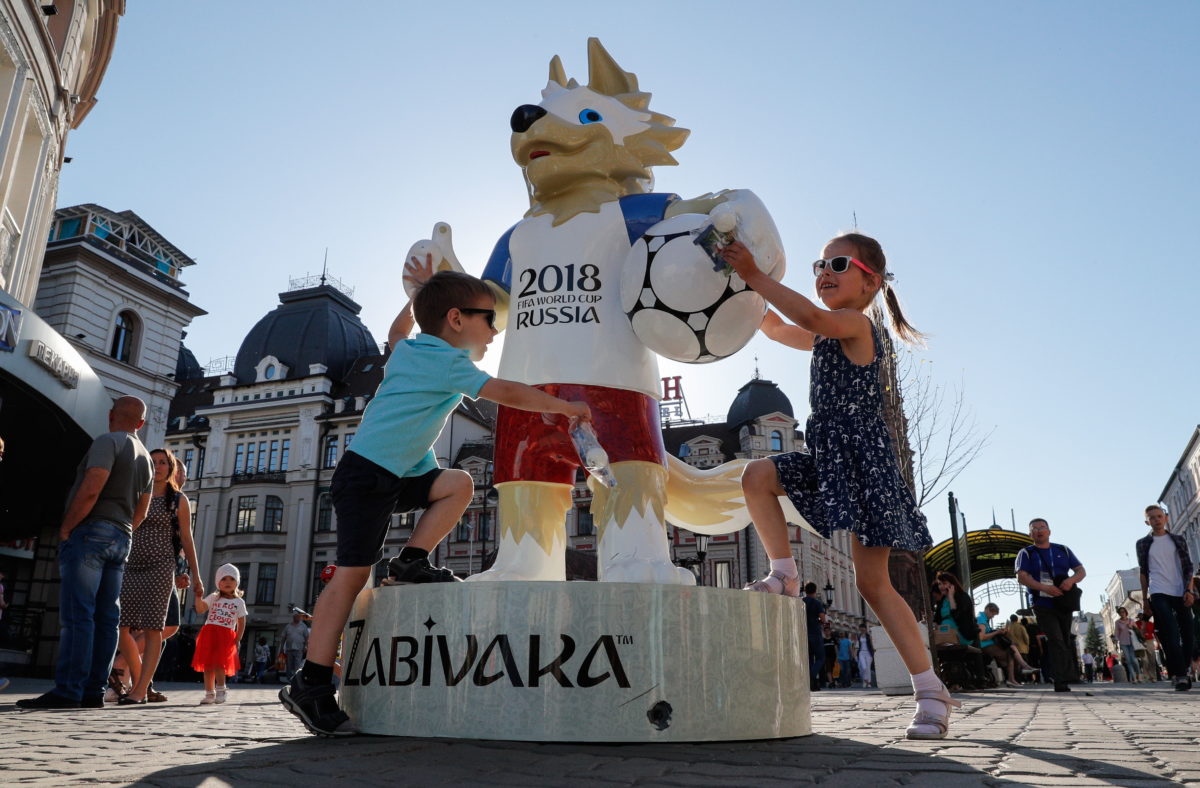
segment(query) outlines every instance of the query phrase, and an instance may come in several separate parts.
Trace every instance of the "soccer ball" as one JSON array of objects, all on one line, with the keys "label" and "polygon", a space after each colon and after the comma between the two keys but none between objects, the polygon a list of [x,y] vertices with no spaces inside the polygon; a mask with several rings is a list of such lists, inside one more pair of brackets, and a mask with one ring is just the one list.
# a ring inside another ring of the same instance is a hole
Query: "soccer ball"
[{"label": "soccer ball", "polygon": [[714,270],[714,263],[704,250],[694,243],[695,231],[712,221],[707,214],[681,214],[654,224],[633,246],[627,258],[620,280],[621,304],[638,339],[655,353],[680,362],[705,363],[727,357],[744,347],[755,334],[765,314],[766,304],[737,274]]}]

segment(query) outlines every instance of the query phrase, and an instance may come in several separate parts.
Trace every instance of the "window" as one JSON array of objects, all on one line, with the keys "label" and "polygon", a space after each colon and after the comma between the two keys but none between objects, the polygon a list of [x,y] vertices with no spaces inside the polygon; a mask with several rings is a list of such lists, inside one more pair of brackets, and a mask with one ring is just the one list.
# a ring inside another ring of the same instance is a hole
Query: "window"
[{"label": "window", "polygon": [[268,444],[266,441],[258,442],[258,463],[257,470],[261,472],[262,471],[267,470],[268,454],[267,448]]},{"label": "window", "polygon": [[770,450],[773,451],[779,452],[783,451],[782,438],[781,432],[777,431],[772,431],[770,435]]},{"label": "window", "polygon": [[288,469],[290,445],[290,439],[284,439],[281,443],[281,449],[279,467],[279,471],[287,471]]},{"label": "window", "polygon": [[268,472],[277,470],[279,451],[279,440],[271,440],[269,446],[269,459],[267,465]]},{"label": "window", "polygon": [[237,563],[233,565],[238,568],[240,578],[239,583],[239,587],[244,593],[250,578],[250,564],[246,563]]},{"label": "window", "polygon": [[279,533],[283,532],[284,505],[282,499],[276,496],[268,495],[266,498],[263,529],[264,532],[275,533]]},{"label": "window", "polygon": [[137,318],[132,312],[125,311],[118,314],[115,321],[113,339],[110,351],[110,357],[125,363],[134,363],[134,353],[139,331],[139,322]]},{"label": "window", "polygon": [[493,538],[491,526],[494,514],[490,511],[479,512],[478,518],[479,526],[478,538],[485,543]]},{"label": "window", "polygon": [[237,516],[235,528],[235,533],[241,533],[255,530],[257,507],[257,496],[239,496],[237,503]]},{"label": "window", "polygon": [[243,471],[247,473],[252,473],[255,471],[257,463],[257,444],[252,441],[247,444],[246,461]]},{"label": "window", "polygon": [[594,519],[590,509],[581,509],[577,509],[577,535],[582,536],[589,536],[594,534]]},{"label": "window", "polygon": [[714,571],[714,586],[720,588],[731,588],[731,566],[729,561],[717,561],[713,563]]},{"label": "window", "polygon": [[240,443],[235,446],[235,451],[234,474],[242,472],[245,458],[245,445]]},{"label": "window", "polygon": [[459,521],[454,531],[454,541],[465,542],[471,540],[472,527],[469,519],[470,515],[464,515]]},{"label": "window", "polygon": [[190,448],[184,451],[183,462],[186,467],[188,478],[192,478],[195,455],[195,450]]},{"label": "window", "polygon": [[275,598],[277,572],[278,564],[259,564],[256,585],[255,604],[274,604]]},{"label": "window", "polygon": [[344,437],[344,441],[343,450],[348,450],[354,437],[354,433],[346,433]]},{"label": "window", "polygon": [[332,507],[331,496],[327,493],[322,493],[318,500],[318,505],[316,531],[321,532],[326,532],[332,530]]},{"label": "window", "polygon": [[190,467],[190,470],[192,477],[198,479],[202,477],[206,454],[206,449],[203,447],[199,447],[196,466]]},{"label": "window", "polygon": [[322,466],[325,468],[333,468],[336,466],[338,453],[338,437],[335,435],[327,435],[325,441]]}]

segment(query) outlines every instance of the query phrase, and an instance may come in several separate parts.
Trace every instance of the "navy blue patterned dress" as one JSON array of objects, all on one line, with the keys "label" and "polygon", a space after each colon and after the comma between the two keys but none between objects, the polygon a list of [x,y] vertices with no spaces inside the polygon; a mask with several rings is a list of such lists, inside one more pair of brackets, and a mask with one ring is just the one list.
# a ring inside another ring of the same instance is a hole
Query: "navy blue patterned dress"
[{"label": "navy blue patterned dress", "polygon": [[813,348],[810,376],[810,409],[806,437],[809,453],[793,452],[772,456],[784,491],[809,524],[828,539],[835,530],[844,529],[853,532],[865,547],[885,546],[906,550],[922,550],[933,544],[924,518],[902,478],[882,412],[879,370],[882,348],[875,325],[871,327],[875,347],[874,360],[868,365],[855,365],[845,355],[838,340],[818,337]]}]

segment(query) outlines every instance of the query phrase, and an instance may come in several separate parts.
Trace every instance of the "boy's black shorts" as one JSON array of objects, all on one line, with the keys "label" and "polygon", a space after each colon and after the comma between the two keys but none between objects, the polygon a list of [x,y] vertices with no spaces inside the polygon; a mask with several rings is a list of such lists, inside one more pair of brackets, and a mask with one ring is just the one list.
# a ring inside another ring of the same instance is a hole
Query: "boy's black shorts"
[{"label": "boy's black shorts", "polygon": [[393,512],[404,513],[428,507],[431,486],[443,469],[437,469],[416,477],[400,477],[352,451],[346,451],[333,474],[330,491],[337,518],[337,550],[336,565],[341,566],[370,566],[382,560],[384,543]]}]

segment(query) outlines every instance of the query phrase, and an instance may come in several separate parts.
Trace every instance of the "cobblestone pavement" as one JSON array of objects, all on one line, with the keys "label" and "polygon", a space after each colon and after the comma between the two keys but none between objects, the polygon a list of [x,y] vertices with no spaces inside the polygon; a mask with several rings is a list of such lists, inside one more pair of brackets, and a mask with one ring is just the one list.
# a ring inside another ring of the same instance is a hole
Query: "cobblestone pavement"
[{"label": "cobblestone pavement", "polygon": [[960,695],[965,707],[955,714],[949,740],[907,743],[901,736],[911,712],[911,700],[862,690],[824,691],[813,696],[814,736],[770,741],[663,745],[560,744],[370,737],[331,740],[312,737],[275,700],[276,687],[234,686],[226,706],[199,707],[199,685],[163,685],[169,703],[98,710],[18,711],[12,703],[48,689],[46,681],[18,679],[0,697],[0,780],[5,785],[136,785],[153,786],[334,785],[707,786],[774,786],[816,784],[824,786],[1103,786],[1200,785],[1200,725],[1196,725],[1197,693],[1176,693],[1167,685],[1087,685],[1068,695],[1037,688]]}]

